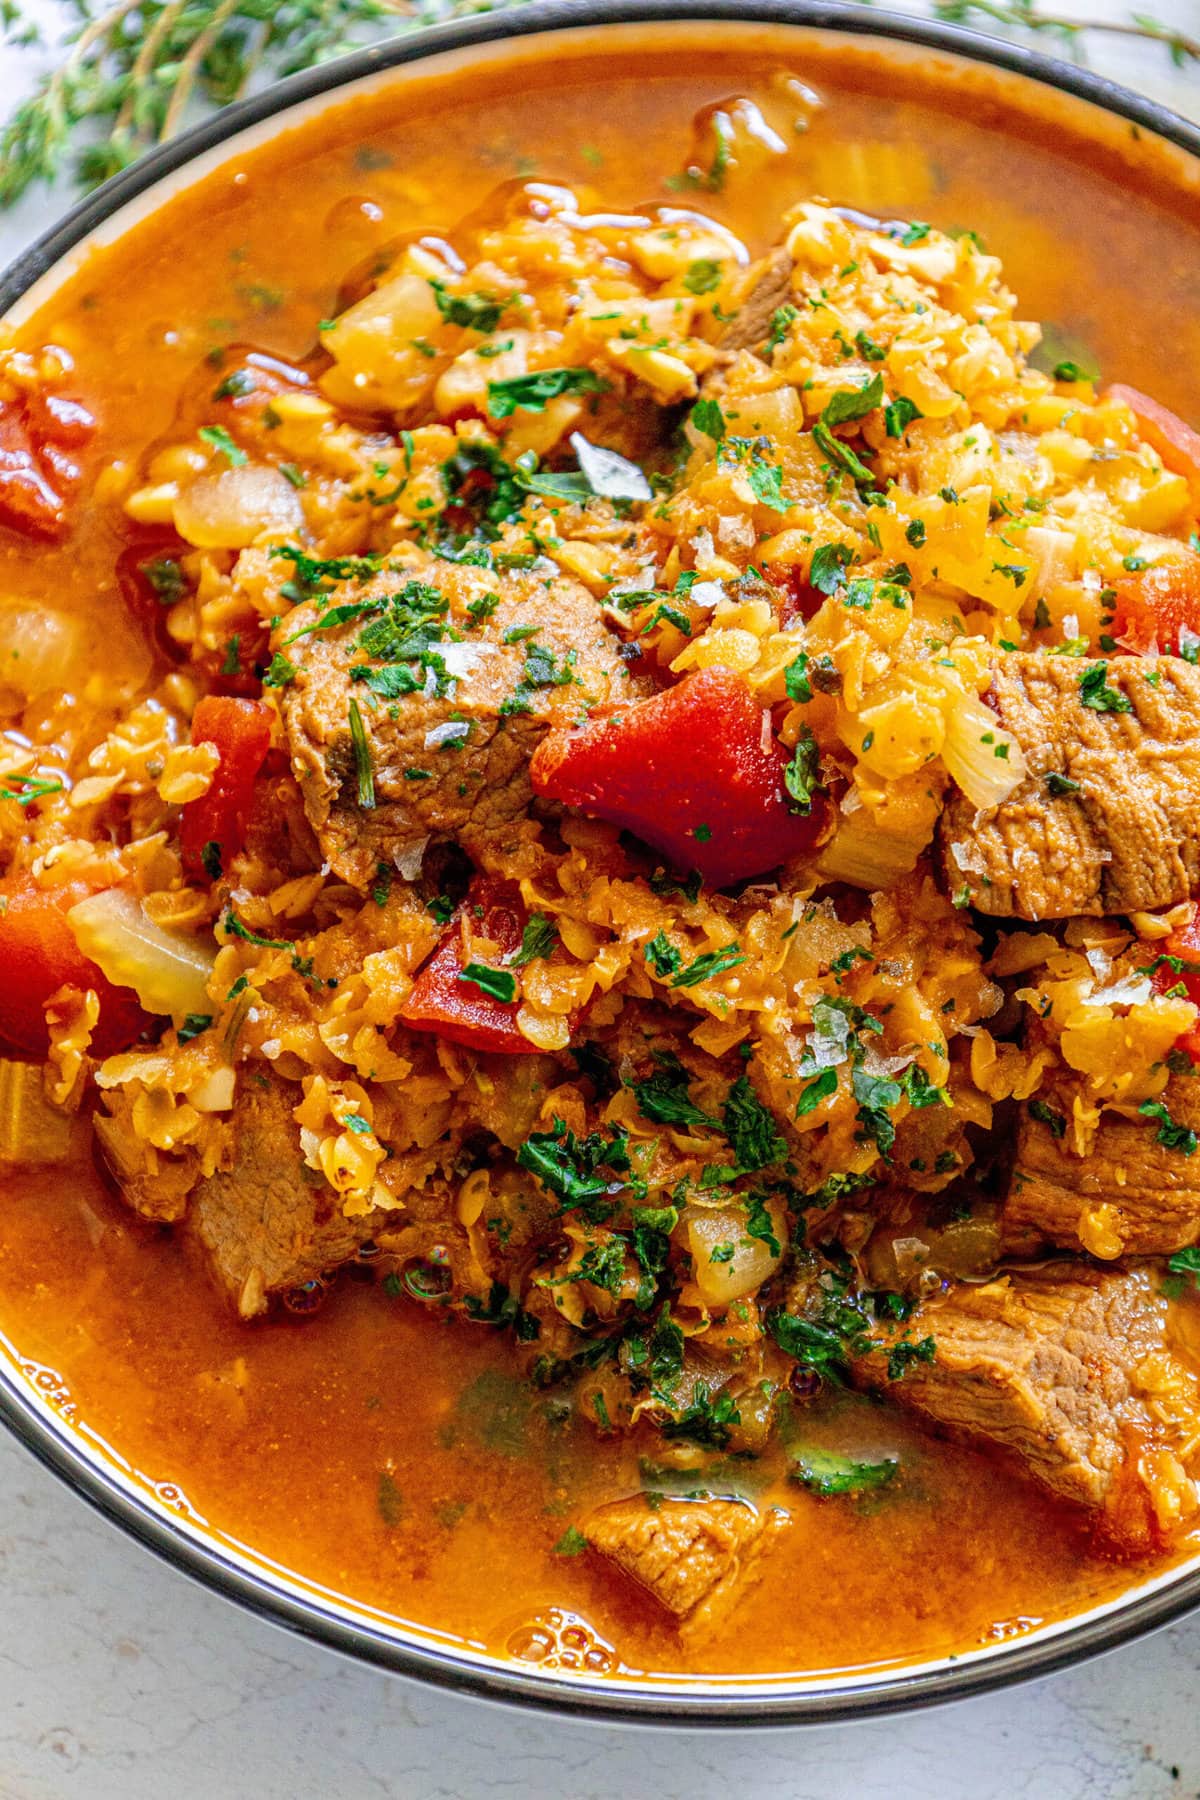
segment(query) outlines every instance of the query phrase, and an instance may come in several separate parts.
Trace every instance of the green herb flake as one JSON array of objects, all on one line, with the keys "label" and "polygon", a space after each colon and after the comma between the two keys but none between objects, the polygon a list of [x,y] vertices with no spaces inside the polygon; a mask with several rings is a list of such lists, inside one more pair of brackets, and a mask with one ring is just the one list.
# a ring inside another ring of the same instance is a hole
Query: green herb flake
[{"label": "green herb flake", "polygon": [[857,1460],[823,1448],[810,1446],[792,1448],[789,1477],[811,1492],[823,1497],[850,1496],[881,1488],[891,1482],[899,1469],[899,1460],[893,1457],[874,1462]]},{"label": "green herb flake", "polygon": [[1189,1158],[1196,1152],[1198,1142],[1197,1133],[1189,1127],[1174,1120],[1162,1100],[1149,1099],[1142,1102],[1138,1108],[1139,1115],[1158,1121],[1156,1142],[1166,1148],[1174,1150]]},{"label": "green herb flake", "polygon": [[246,452],[237,445],[226,428],[219,426],[200,426],[198,434],[200,438],[226,459],[231,468],[247,465],[248,459]]},{"label": "green herb flake", "polygon": [[503,1004],[510,1004],[515,1001],[517,988],[516,979],[507,969],[499,969],[487,964],[472,961],[466,964],[456,977],[460,982],[474,986],[487,996]]},{"label": "green herb flake", "polygon": [[738,943],[732,942],[718,951],[703,954],[673,976],[670,984],[672,988],[691,988],[709,980],[747,960]]},{"label": "green herb flake", "polygon": [[565,394],[595,394],[606,391],[608,384],[589,368],[567,367],[543,370],[528,374],[489,382],[487,390],[488,415],[497,420],[508,418],[518,410],[536,413],[543,412],[550,401]]},{"label": "green herb flake", "polygon": [[404,1509],[404,1501],[400,1490],[391,1474],[386,1471],[380,1471],[377,1484],[377,1508],[382,1521],[389,1529],[394,1527],[400,1522]]},{"label": "green herb flake", "polygon": [[724,440],[726,433],[726,422],[722,409],[717,401],[705,398],[698,401],[694,406],[689,417],[689,422],[695,429],[711,439],[714,443],[719,444]]},{"label": "green herb flake", "polygon": [[720,263],[711,259],[698,259],[688,265],[683,278],[683,285],[692,295],[700,296],[713,292],[719,285],[722,278],[722,268]]},{"label": "green herb flake", "polygon": [[1132,703],[1125,693],[1108,685],[1108,664],[1102,660],[1089,666],[1079,677],[1079,691],[1081,704],[1098,713],[1128,713],[1132,711]]}]

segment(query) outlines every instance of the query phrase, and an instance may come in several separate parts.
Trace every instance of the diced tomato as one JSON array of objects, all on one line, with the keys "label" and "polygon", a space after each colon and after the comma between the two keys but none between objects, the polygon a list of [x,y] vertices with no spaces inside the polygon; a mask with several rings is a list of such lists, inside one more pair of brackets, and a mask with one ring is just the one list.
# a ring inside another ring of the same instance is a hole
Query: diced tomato
[{"label": "diced tomato", "polygon": [[1128,385],[1117,383],[1107,388],[1107,396],[1124,402],[1135,415],[1140,435],[1155,449],[1168,469],[1185,477],[1196,495],[1200,498],[1200,434],[1169,409],[1153,398]]},{"label": "diced tomato", "polygon": [[86,883],[71,883],[46,891],[27,878],[16,876],[0,883],[0,1042],[27,1055],[45,1056],[49,1041],[44,1009],[46,1001],[62,986],[96,991],[101,1009],[91,1047],[105,1056],[133,1044],[151,1022],[131,990],[114,986],[80,950],[65,916],[68,910],[92,891]]},{"label": "diced tomato", "polygon": [[798,620],[809,621],[816,615],[827,596],[809,581],[798,566],[791,565],[785,568],[772,570],[771,579],[780,592],[780,624],[786,628]]},{"label": "diced tomato", "polygon": [[83,476],[74,454],[88,442],[95,429],[95,419],[81,404],[56,395],[32,395],[0,403],[0,523],[24,536],[42,540],[62,537],[69,524],[69,504]]},{"label": "diced tomato", "polygon": [[1111,631],[1114,637],[1125,647],[1139,654],[1154,650],[1179,655],[1181,627],[1200,639],[1200,555],[1189,550],[1179,559],[1128,575],[1117,584],[1117,599]]},{"label": "diced tomato", "polygon": [[191,736],[193,744],[212,743],[219,751],[220,761],[206,794],[183,805],[180,828],[181,855],[186,876],[197,881],[212,878],[212,852],[205,854],[207,845],[215,845],[222,870],[244,845],[247,818],[253,801],[255,785],[271,742],[271,709],[261,702],[210,695],[199,702],[193,716]]},{"label": "diced tomato", "polygon": [[[519,1000],[504,1001],[487,994],[471,981],[461,979],[465,965],[461,909],[418,975],[408,1001],[401,1012],[401,1019],[413,1030],[436,1032],[439,1036],[473,1050],[507,1054],[537,1054],[537,1047],[520,1032],[516,1022]],[[504,959],[520,949],[529,916],[515,883],[481,875],[473,880],[463,903],[474,935],[489,938],[497,947],[485,960],[498,968]],[[575,1031],[581,1012],[569,1015],[569,1030]],[[563,954],[557,946],[549,961],[561,960]]]},{"label": "diced tomato", "polygon": [[535,791],[624,827],[664,854],[678,870],[697,869],[706,881],[719,887],[762,873],[813,847],[827,818],[825,800],[815,795],[807,815],[789,807],[784,779],[789,756],[771,733],[769,717],[739,674],[715,666],[687,676],[662,693],[592,720],[578,728],[552,730],[537,747],[529,766]]},{"label": "diced tomato", "polygon": [[[1189,922],[1156,947],[1158,953],[1180,960],[1185,966],[1181,969],[1174,968],[1166,961],[1154,971],[1154,987],[1161,993],[1182,986],[1188,999],[1200,1007],[1200,905]],[[1200,1021],[1197,1027],[1177,1040],[1176,1048],[1182,1050],[1196,1063],[1200,1063]]]}]

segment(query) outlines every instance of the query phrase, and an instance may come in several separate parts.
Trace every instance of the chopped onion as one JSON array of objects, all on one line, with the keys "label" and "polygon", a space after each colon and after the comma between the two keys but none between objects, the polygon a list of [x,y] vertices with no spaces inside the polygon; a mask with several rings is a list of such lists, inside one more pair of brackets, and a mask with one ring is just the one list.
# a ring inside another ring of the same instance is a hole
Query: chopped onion
[{"label": "chopped onion", "polygon": [[577,431],[568,440],[576,454],[580,468],[594,494],[608,499],[647,500],[652,499],[652,490],[646,477],[638,466],[612,450],[592,444]]},{"label": "chopped onion", "polygon": [[1153,991],[1153,984],[1150,978],[1144,975],[1139,977],[1131,974],[1107,987],[1102,988],[1083,998],[1082,1004],[1093,1007],[1105,1005],[1141,1005],[1151,998]]},{"label": "chopped onion", "polygon": [[[689,1210],[686,1220],[689,1247],[693,1256],[695,1281],[708,1303],[719,1306],[726,1305],[755,1290],[774,1273],[781,1259],[762,1240],[747,1236],[745,1212],[726,1210]],[[723,1251],[732,1246],[732,1256],[727,1260],[713,1260],[713,1251]],[[776,1235],[780,1236],[777,1220]]]},{"label": "chopped onion", "polygon": [[[1071,580],[1076,572],[1076,535],[1063,529],[1046,526],[1031,526],[1025,533],[1022,541],[1023,547],[1031,559],[1030,590],[1042,593]],[[1064,636],[1071,638],[1078,636],[1078,629],[1068,630],[1064,619]]]},{"label": "chopped onion", "polygon": [[229,1111],[233,1108],[236,1086],[236,1075],[232,1065],[226,1064],[213,1070],[189,1095],[190,1102],[199,1112],[206,1113]]},{"label": "chopped onion", "polygon": [[947,718],[942,754],[946,768],[968,798],[982,811],[1001,805],[1020,784],[1027,772],[1024,756],[1015,739],[1001,726],[996,714],[978,697],[968,695],[958,702]]},{"label": "chopped onion", "polygon": [[395,867],[405,880],[416,881],[421,873],[425,851],[430,838],[426,835],[397,853],[394,858]]},{"label": "chopped onion", "polygon": [[295,489],[276,469],[248,464],[200,476],[181,493],[174,505],[174,522],[182,537],[199,548],[245,549],[265,530],[293,534],[304,526],[304,514]]},{"label": "chopped onion", "polygon": [[826,879],[841,881],[874,892],[888,890],[914,868],[931,835],[932,824],[921,822],[915,832],[903,833],[883,829],[874,814],[864,806],[843,818],[834,836],[821,850],[819,871]]},{"label": "chopped onion", "polygon": [[77,903],[66,916],[81,951],[99,966],[106,978],[117,986],[133,988],[142,1006],[149,1012],[178,1018],[210,1011],[206,985],[216,956],[212,946],[164,929],[151,921],[134,895],[119,889],[109,889]]},{"label": "chopped onion", "polygon": [[424,745],[426,749],[435,748],[447,743],[462,741],[467,737],[471,728],[470,721],[447,721],[430,729],[424,736]]},{"label": "chopped onion", "polygon": [[80,622],[52,608],[27,603],[14,599],[0,599],[0,684],[32,699],[51,689],[62,687],[65,670],[78,655],[81,630]]},{"label": "chopped onion", "polygon": [[651,596],[656,590],[657,576],[657,568],[654,558],[649,558],[640,563],[635,573],[614,582],[609,590],[609,599],[624,598],[639,595]]}]

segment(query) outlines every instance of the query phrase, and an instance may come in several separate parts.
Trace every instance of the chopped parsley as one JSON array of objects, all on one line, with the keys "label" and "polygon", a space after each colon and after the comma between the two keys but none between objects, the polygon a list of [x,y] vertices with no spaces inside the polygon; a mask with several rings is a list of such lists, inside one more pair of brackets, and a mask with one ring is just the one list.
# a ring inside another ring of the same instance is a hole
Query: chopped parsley
[{"label": "chopped parsley", "polygon": [[281,688],[291,683],[298,672],[297,666],[280,651],[276,651],[262,678],[264,687]]},{"label": "chopped parsley", "polygon": [[551,369],[489,382],[487,389],[488,415],[497,420],[508,418],[517,410],[540,413],[551,400],[566,394],[594,394],[606,391],[608,384],[589,368],[569,367]]},{"label": "chopped parsley", "polygon": [[808,672],[809,658],[806,652],[801,651],[784,671],[785,691],[789,699],[802,704],[811,701],[813,694],[813,687]]},{"label": "chopped parsley", "polygon": [[553,921],[543,914],[536,912],[531,914],[523,929],[521,945],[515,952],[505,959],[509,968],[520,968],[536,960],[543,960],[549,957],[559,940],[558,930]]},{"label": "chopped parsley", "polygon": [[687,291],[697,296],[708,294],[718,287],[722,278],[722,266],[713,259],[698,259],[688,265],[683,278],[683,284]]},{"label": "chopped parsley", "polygon": [[139,564],[137,569],[150,586],[158,603],[165,607],[174,606],[188,590],[181,564],[173,557],[162,555]]},{"label": "chopped parsley", "polygon": [[838,1087],[838,1071],[833,1067],[822,1070],[813,1080],[809,1081],[800,1094],[796,1109],[796,1117],[803,1117],[814,1111],[821,1102],[835,1093]]},{"label": "chopped parsley", "polygon": [[789,1477],[810,1491],[823,1497],[854,1495],[885,1486],[893,1479],[899,1468],[898,1458],[890,1457],[876,1462],[862,1461],[816,1446],[792,1448]]},{"label": "chopped parsley", "polygon": [[532,1133],[519,1147],[516,1159],[519,1165],[532,1173],[560,1200],[562,1213],[579,1210],[593,1223],[603,1223],[616,1209],[615,1197],[629,1190],[644,1198],[644,1185],[628,1176],[630,1167],[627,1132],[613,1127],[607,1140],[596,1130],[579,1140],[561,1118],[555,1117],[550,1132]]},{"label": "chopped parsley", "polygon": [[226,428],[222,426],[204,426],[199,429],[198,436],[225,458],[231,468],[245,465],[248,460],[246,452],[237,445]]},{"label": "chopped parsley", "polygon": [[1064,797],[1081,792],[1080,783],[1055,771],[1046,771],[1043,776],[1043,782],[1049,794],[1054,797]]},{"label": "chopped parsley", "polygon": [[645,959],[655,973],[661,977],[673,974],[680,969],[682,961],[681,953],[666,937],[661,928],[654,938],[647,943],[644,953]]},{"label": "chopped parsley", "polygon": [[721,1390],[714,1399],[698,1382],[693,1390],[691,1403],[675,1417],[664,1422],[660,1428],[663,1436],[670,1440],[684,1439],[712,1449],[725,1449],[731,1440],[731,1427],[741,1423],[741,1417],[733,1397],[727,1390]]},{"label": "chopped parsley", "polygon": [[1055,1139],[1063,1139],[1066,1129],[1066,1118],[1042,1099],[1033,1099],[1027,1104],[1030,1117],[1047,1126]]},{"label": "chopped parsley", "polygon": [[692,409],[689,421],[694,428],[708,437],[719,446],[726,434],[726,424],[723,412],[717,401],[705,398],[698,401]]},{"label": "chopped parsley", "polygon": [[813,552],[808,578],[811,585],[825,595],[832,595],[842,584],[845,578],[844,572],[854,561],[854,552],[849,546],[841,542],[819,545]]},{"label": "chopped parsley", "polygon": [[820,752],[811,730],[802,727],[792,757],[783,771],[784,785],[788,795],[790,810],[806,816],[811,812],[813,798],[820,786],[819,777]]},{"label": "chopped parsley", "polygon": [[630,1083],[642,1117],[662,1124],[720,1128],[720,1121],[700,1109],[690,1099],[690,1073],[674,1054],[667,1052],[655,1052],[656,1072],[645,1079]]},{"label": "chopped parsley", "polygon": [[433,278],[430,283],[439,313],[447,323],[486,334],[495,330],[505,309],[505,302],[487,293],[479,292],[462,295],[451,295],[442,281]]},{"label": "chopped parsley", "polygon": [[1127,713],[1132,711],[1132,704],[1125,692],[1107,685],[1108,664],[1102,660],[1089,666],[1079,677],[1079,691],[1082,704],[1099,713]]},{"label": "chopped parsley", "polygon": [[516,979],[508,970],[495,968],[490,965],[473,961],[466,964],[457,975],[458,981],[472,985],[489,997],[503,1004],[511,1004],[516,998]]},{"label": "chopped parsley", "polygon": [[786,513],[789,504],[782,495],[782,469],[756,450],[747,469],[747,481],[757,503],[775,512]]},{"label": "chopped parsley", "polygon": [[1182,1155],[1190,1157],[1196,1152],[1198,1141],[1197,1134],[1193,1129],[1174,1120],[1162,1101],[1150,1099],[1142,1102],[1138,1108],[1139,1115],[1159,1121],[1155,1140],[1163,1147],[1179,1151]]},{"label": "chopped parsley", "polygon": [[732,1146],[740,1169],[754,1172],[783,1160],[787,1154],[787,1147],[777,1130],[773,1116],[758,1099],[746,1075],[742,1075],[731,1085],[723,1110],[724,1130]]},{"label": "chopped parsley", "polygon": [[887,1357],[887,1374],[890,1381],[899,1381],[915,1364],[930,1364],[936,1355],[936,1342],[932,1336],[927,1336],[918,1342],[905,1337],[891,1347]]},{"label": "chopped parsley", "polygon": [[499,1328],[512,1328],[517,1339],[522,1342],[532,1342],[540,1336],[540,1326],[538,1320],[523,1309],[516,1295],[512,1294],[501,1282],[493,1281],[485,1302],[472,1295],[465,1296],[463,1304],[466,1315],[475,1322]]},{"label": "chopped parsley", "polygon": [[782,1247],[776,1235],[774,1221],[763,1194],[755,1192],[746,1196],[747,1222],[747,1236],[763,1242],[772,1255],[778,1257],[782,1254]]},{"label": "chopped parsley", "polygon": [[737,942],[732,942],[718,951],[703,954],[674,975],[670,984],[672,988],[691,988],[746,961],[746,957]]},{"label": "chopped parsley", "polygon": [[910,424],[923,416],[918,407],[906,397],[901,395],[889,403],[884,409],[885,432],[889,438],[902,438]]},{"label": "chopped parsley", "polygon": [[776,309],[772,316],[769,334],[765,346],[768,356],[785,341],[789,327],[799,315],[798,309],[794,304],[786,303]]}]

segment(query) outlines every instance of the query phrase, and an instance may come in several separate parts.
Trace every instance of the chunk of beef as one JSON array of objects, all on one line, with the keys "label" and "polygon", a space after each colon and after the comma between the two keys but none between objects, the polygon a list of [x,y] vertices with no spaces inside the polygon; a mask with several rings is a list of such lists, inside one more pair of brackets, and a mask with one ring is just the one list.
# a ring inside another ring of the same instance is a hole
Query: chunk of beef
[{"label": "chunk of beef", "polygon": [[[1161,1143],[1153,1120],[1104,1113],[1085,1156],[1073,1152],[1070,1132],[1058,1123],[1070,1116],[1071,1096],[1066,1091],[1042,1096],[1041,1118],[1022,1107],[1014,1168],[1001,1217],[1003,1247],[1010,1254],[1033,1255],[1049,1244],[1113,1258],[1123,1254],[1166,1255],[1200,1241],[1200,1157]],[[1173,1122],[1200,1132],[1200,1080],[1175,1076],[1162,1097]]]},{"label": "chunk of beef", "polygon": [[997,807],[979,813],[965,796],[955,793],[941,820],[941,846],[947,883],[976,909],[992,916],[1044,920],[1080,915],[1108,915],[1169,906],[1187,897],[1200,883],[1200,669],[1176,657],[1114,657],[1105,664],[1034,653],[1012,653],[998,658],[986,698],[1024,753],[1029,773],[1011,796]]},{"label": "chunk of beef", "polygon": [[980,1286],[957,1285],[921,1306],[904,1333],[915,1341],[931,1334],[937,1346],[931,1363],[914,1362],[898,1380],[888,1380],[885,1353],[873,1352],[858,1365],[858,1377],[966,1440],[1001,1446],[1052,1492],[1092,1512],[1103,1535],[1131,1550],[1157,1542],[1176,1505],[1195,1508],[1195,1488],[1172,1454],[1155,1394],[1170,1386],[1175,1407],[1187,1416],[1180,1442],[1188,1442],[1200,1427],[1195,1377],[1172,1356],[1167,1339],[1167,1304],[1148,1270],[1101,1271],[1065,1264],[1041,1272],[1006,1275]]},{"label": "chunk of beef", "polygon": [[742,1500],[660,1498],[653,1507],[644,1495],[607,1504],[591,1514],[585,1525],[589,1545],[633,1578],[679,1620],[694,1616],[702,1604],[707,1612],[742,1581],[787,1517],[776,1510],[762,1513]]},{"label": "chunk of beef", "polygon": [[747,286],[732,319],[719,339],[723,350],[761,350],[770,336],[775,313],[791,299],[791,278],[794,265],[792,258],[785,249],[780,248],[771,252],[751,268],[747,277]]},{"label": "chunk of beef", "polygon": [[[548,727],[575,721],[592,706],[633,696],[627,669],[596,601],[575,581],[528,571],[500,573],[428,557],[336,597],[339,605],[396,595],[411,581],[421,581],[432,598],[433,620],[413,633],[398,628],[387,646],[388,619],[406,616],[386,607],[324,630],[314,603],[292,611],[275,637],[299,672],[282,691],[283,715],[294,769],[323,852],[340,877],[367,886],[379,865],[401,859],[431,836],[455,839],[485,868],[501,865],[532,797],[527,770],[532,751]],[[351,729],[351,703],[356,703],[366,734],[357,755]]]},{"label": "chunk of beef", "polygon": [[302,1098],[298,1087],[276,1082],[266,1086],[244,1084],[234,1111],[231,1167],[196,1183],[186,1214],[186,1229],[203,1252],[218,1283],[245,1319],[264,1312],[269,1295],[297,1287],[351,1258],[382,1226],[403,1216],[380,1207],[354,1219],[345,1216],[339,1196],[303,1161],[292,1111]]}]

